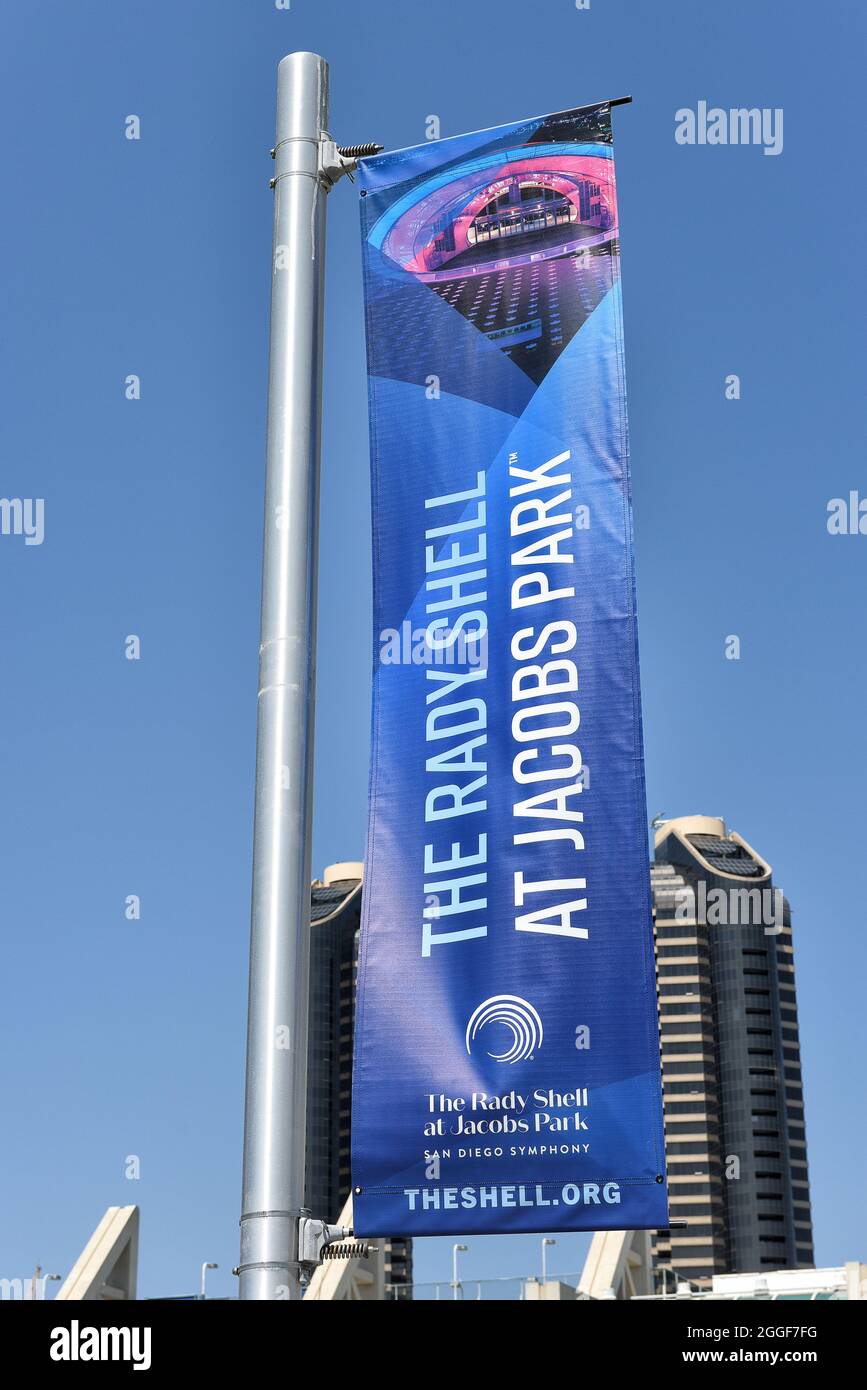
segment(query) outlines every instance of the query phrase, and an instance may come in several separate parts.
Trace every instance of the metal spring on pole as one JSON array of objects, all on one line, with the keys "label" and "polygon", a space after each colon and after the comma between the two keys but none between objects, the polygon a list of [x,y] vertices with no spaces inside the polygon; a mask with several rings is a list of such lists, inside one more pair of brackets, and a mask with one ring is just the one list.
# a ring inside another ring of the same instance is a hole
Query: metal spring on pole
[{"label": "metal spring on pole", "polygon": [[322,1252],[322,1260],[353,1259],[365,1259],[377,1251],[377,1247],[370,1246],[367,1242],[337,1242],[326,1245]]},{"label": "metal spring on pole", "polygon": [[338,146],[338,153],[341,157],[349,159],[359,159],[373,156],[379,153],[384,149],[383,145],[375,143],[365,143],[348,146]]}]

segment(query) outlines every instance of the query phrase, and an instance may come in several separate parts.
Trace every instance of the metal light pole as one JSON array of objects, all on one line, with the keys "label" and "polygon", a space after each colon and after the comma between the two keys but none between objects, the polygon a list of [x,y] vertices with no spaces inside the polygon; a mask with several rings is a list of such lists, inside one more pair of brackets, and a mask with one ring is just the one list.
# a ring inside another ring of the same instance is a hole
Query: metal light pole
[{"label": "metal light pole", "polygon": [[241,1299],[299,1299],[298,1222],[304,1203],[312,758],[315,688],[315,604],[317,572],[324,247],[327,181],[321,172],[322,138],[328,126],[328,66],[317,54],[293,53],[278,66],[274,227],[254,839],[240,1277]]},{"label": "metal light pole", "polygon": [[62,1275],[53,1273],[42,1276],[42,1267],[37,1265],[29,1287],[28,1293],[25,1297],[32,1301],[46,1301],[46,1286],[48,1282],[61,1281]]},{"label": "metal light pole", "polygon": [[541,1244],[542,1282],[543,1286],[547,1281],[547,1248],[556,1244],[556,1240],[551,1237],[543,1237]]},{"label": "metal light pole", "polygon": [[328,134],[328,64],[318,55],[299,51],[284,58],[278,67],[275,169],[271,185],[275,190],[257,746],[241,1240],[240,1291],[241,1299],[299,1299],[301,1253],[308,1268],[321,1253],[322,1231],[300,1249],[299,1221],[304,1211],[309,963],[310,857],[315,682],[316,608],[326,201],[328,190],[361,158],[381,151],[377,143],[338,148]]},{"label": "metal light pole", "polygon": [[458,1301],[460,1285],[458,1279],[458,1268],[457,1270],[458,1254],[461,1252],[466,1252],[468,1248],[466,1244],[457,1243],[453,1245],[453,1278],[452,1282],[453,1290],[453,1299]]},{"label": "metal light pole", "polygon": [[208,1269],[218,1269],[218,1264],[214,1262],[206,1262],[202,1263],[201,1267],[200,1290],[200,1299],[205,1301],[206,1295],[206,1277]]}]

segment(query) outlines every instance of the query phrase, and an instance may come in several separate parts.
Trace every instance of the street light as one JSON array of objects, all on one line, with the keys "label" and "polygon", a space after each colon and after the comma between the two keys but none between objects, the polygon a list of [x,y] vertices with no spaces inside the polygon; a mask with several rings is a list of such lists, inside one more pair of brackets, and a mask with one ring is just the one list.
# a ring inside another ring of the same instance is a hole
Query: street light
[{"label": "street light", "polygon": [[557,1241],[553,1238],[547,1236],[542,1239],[541,1246],[542,1274],[542,1284],[544,1285],[547,1281],[547,1247],[555,1245]]},{"label": "street light", "polygon": [[62,1277],[60,1274],[49,1274],[42,1276],[42,1267],[37,1265],[30,1287],[30,1299],[33,1301],[44,1301],[46,1294],[46,1284],[51,1281],[60,1281]]},{"label": "street light", "polygon": [[459,1296],[458,1291],[461,1287],[458,1281],[457,1260],[459,1252],[466,1252],[468,1248],[466,1244],[456,1243],[453,1247],[453,1278],[452,1282],[453,1292],[453,1299],[457,1300]]},{"label": "street light", "polygon": [[206,1276],[207,1270],[218,1268],[218,1264],[213,1262],[203,1262],[201,1269],[200,1299],[204,1300],[206,1296]]}]

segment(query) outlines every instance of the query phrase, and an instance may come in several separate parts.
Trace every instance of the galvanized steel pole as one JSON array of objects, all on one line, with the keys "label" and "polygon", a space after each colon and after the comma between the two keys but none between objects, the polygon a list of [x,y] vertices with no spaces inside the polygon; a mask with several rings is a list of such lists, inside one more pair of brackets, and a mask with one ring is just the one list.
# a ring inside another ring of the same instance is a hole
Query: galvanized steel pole
[{"label": "galvanized steel pole", "polygon": [[330,181],[321,168],[328,114],[328,65],[319,55],[294,52],[279,63],[274,178],[275,196],[257,748],[240,1273],[241,1299],[299,1299],[298,1222],[304,1207],[309,962],[310,842],[315,684],[316,603],[326,200]]}]

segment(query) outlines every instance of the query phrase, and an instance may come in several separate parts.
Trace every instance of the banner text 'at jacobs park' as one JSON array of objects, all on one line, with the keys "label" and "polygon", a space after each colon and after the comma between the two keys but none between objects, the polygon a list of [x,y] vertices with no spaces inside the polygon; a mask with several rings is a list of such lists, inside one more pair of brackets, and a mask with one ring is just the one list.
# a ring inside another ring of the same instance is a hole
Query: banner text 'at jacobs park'
[{"label": "banner text 'at jacobs park'", "polygon": [[616,197],[610,111],[604,104],[376,156],[360,164],[372,460],[375,666],[369,821],[358,981],[353,1097],[354,1229],[364,1235],[665,1228],[667,1212],[637,648]]}]

